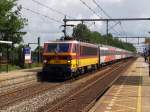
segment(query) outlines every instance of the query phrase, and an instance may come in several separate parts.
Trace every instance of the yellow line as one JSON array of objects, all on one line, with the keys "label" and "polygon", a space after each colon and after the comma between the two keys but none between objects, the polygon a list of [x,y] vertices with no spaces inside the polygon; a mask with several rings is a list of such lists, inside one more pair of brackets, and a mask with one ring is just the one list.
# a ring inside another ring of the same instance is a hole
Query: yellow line
[{"label": "yellow line", "polygon": [[138,90],[138,95],[137,108],[137,112],[141,112],[141,81],[142,83],[141,78],[141,67],[140,70],[140,77]]}]

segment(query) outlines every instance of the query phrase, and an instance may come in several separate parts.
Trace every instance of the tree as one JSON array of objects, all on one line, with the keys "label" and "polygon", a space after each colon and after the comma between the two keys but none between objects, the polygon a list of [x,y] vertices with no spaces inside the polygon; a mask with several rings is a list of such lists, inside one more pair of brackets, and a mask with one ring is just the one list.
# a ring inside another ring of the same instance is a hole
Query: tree
[{"label": "tree", "polygon": [[[33,62],[38,62],[38,55],[39,57],[40,55],[39,59],[40,58],[39,60],[42,61],[42,54],[44,50],[42,46],[37,46],[33,52],[32,50],[32,58]],[[40,49],[40,54],[39,52]]]},{"label": "tree", "polygon": [[[0,40],[8,41],[12,41],[14,45],[15,43],[20,44],[23,40],[23,36],[25,33],[26,32],[21,32],[21,28],[22,30],[27,23],[27,21],[26,19],[21,17],[21,12],[20,14],[21,8],[22,7],[17,5],[17,0],[0,0]],[[13,48],[15,47],[12,45],[0,44],[0,52],[2,52],[3,56],[6,60],[7,57],[7,61],[8,63],[15,62],[14,64],[16,64],[20,63],[20,59],[21,49],[22,51],[21,47],[17,48]]]},{"label": "tree", "polygon": [[27,21],[26,19],[21,17],[20,10],[21,10],[21,6],[18,6],[16,2],[18,1],[16,0],[0,0],[0,40],[8,40],[13,42],[14,43],[21,43],[19,42],[23,41],[23,35],[26,34],[19,31],[26,25]]},{"label": "tree", "polygon": [[73,34],[72,34],[74,38],[78,39],[83,40],[89,41],[90,34],[91,32],[87,27],[85,24],[78,24],[73,30]]},{"label": "tree", "polygon": [[130,43],[126,43],[121,41],[121,40],[116,39],[118,38],[114,38],[112,34],[104,35],[102,35],[98,32],[94,31],[90,31],[85,24],[79,24],[73,29],[73,33],[72,36],[77,39],[82,40],[87,40],[92,43],[101,44],[109,45],[112,46],[117,47],[123,49],[125,49],[131,51],[136,52],[136,48]]}]

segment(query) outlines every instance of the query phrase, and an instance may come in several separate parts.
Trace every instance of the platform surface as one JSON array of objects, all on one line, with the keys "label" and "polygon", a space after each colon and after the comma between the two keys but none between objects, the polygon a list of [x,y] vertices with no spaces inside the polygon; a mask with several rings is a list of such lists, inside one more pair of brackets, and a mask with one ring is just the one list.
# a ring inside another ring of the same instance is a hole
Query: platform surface
[{"label": "platform surface", "polygon": [[149,68],[148,63],[145,63],[143,58],[138,58],[127,70],[127,71],[123,73],[123,74],[112,86],[102,97],[101,99],[97,101],[97,102],[89,112],[150,112],[150,85]]},{"label": "platform surface", "polygon": [[28,69],[18,70],[7,72],[9,73],[3,72],[5,73],[0,73],[0,81],[7,80],[7,79],[11,79],[22,76],[31,75],[35,74],[40,71],[41,71],[42,68],[40,67],[35,67],[37,68]]}]

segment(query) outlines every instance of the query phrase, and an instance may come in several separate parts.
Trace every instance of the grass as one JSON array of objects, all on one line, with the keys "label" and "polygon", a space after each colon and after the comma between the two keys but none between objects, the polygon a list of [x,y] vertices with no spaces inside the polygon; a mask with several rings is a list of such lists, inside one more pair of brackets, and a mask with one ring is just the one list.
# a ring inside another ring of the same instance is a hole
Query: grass
[{"label": "grass", "polygon": [[[14,65],[10,65],[9,63],[8,67],[8,71],[19,70],[29,68],[42,67],[42,63],[34,63],[30,65],[29,64],[25,64],[24,67],[25,68],[22,68],[18,66]],[[4,65],[0,65],[0,72],[7,72],[7,65],[5,64],[6,65],[2,64]]]},{"label": "grass", "polygon": [[[8,67],[8,71],[18,70],[21,69],[20,67],[15,65],[10,65],[9,63]],[[7,65],[6,64],[4,65],[0,65],[0,72],[7,72]]]},{"label": "grass", "polygon": [[38,67],[42,67],[42,63],[34,63],[30,64],[26,64],[25,63],[24,68],[33,68]]}]

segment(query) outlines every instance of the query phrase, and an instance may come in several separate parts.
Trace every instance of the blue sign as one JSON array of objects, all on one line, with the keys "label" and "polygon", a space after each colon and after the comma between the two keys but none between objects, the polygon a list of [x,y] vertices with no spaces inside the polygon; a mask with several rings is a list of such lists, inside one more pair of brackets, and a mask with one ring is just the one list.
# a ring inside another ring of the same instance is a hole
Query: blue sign
[{"label": "blue sign", "polygon": [[31,63],[31,51],[30,47],[27,47],[23,49],[24,55],[25,64],[26,63]]},{"label": "blue sign", "polygon": [[26,48],[24,48],[24,54],[30,54],[30,48],[28,47]]}]

